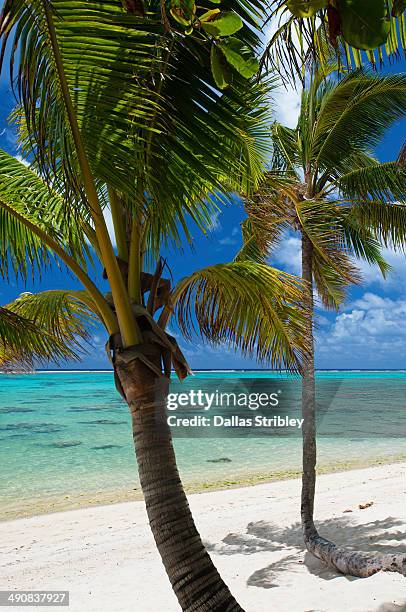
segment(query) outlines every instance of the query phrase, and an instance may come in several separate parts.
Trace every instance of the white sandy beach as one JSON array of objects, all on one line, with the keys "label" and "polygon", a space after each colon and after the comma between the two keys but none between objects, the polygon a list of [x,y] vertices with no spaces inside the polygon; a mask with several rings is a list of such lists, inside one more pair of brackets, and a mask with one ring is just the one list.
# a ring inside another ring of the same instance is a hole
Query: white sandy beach
[{"label": "white sandy beach", "polygon": [[[215,563],[234,594],[247,612],[379,612],[406,611],[406,579],[398,574],[381,573],[364,580],[341,576],[326,568],[303,550],[298,519],[299,480],[287,480],[238,489],[190,495],[190,501],[198,527]],[[131,502],[44,515],[0,523],[0,589],[70,589],[70,612],[174,612],[180,609],[172,593],[149,530],[142,502]],[[318,480],[317,515],[321,533],[339,543],[365,550],[406,551],[406,462],[321,476]],[[357,505],[374,501],[373,506],[361,511]]]}]

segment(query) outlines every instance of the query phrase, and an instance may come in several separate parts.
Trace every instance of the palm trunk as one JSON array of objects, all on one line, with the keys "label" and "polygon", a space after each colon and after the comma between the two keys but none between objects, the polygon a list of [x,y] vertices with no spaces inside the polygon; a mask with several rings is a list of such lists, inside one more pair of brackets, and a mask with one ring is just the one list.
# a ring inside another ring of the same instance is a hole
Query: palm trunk
[{"label": "palm trunk", "polygon": [[313,327],[314,315],[313,284],[313,274],[312,270],[313,252],[312,243],[303,232],[302,237],[302,278],[306,281],[308,290],[306,300],[306,305],[309,309],[307,332],[309,343],[309,353],[303,358],[302,369],[302,384],[303,452],[302,459],[303,463],[301,505],[301,518],[304,540],[307,550],[326,563],[342,573],[359,577],[368,577],[380,571],[391,571],[400,573],[406,576],[406,553],[395,555],[391,554],[367,553],[342,549],[319,535],[314,523],[314,508],[317,452],[316,443],[316,410]]},{"label": "palm trunk", "polygon": [[308,353],[304,356],[302,366],[302,415],[303,421],[302,434],[303,438],[302,473],[301,514],[303,534],[306,542],[317,533],[313,520],[316,476],[317,451],[316,446],[316,413],[314,357],[313,320],[314,316],[313,289],[313,278],[312,267],[313,249],[312,244],[308,237],[303,232],[302,239],[302,279],[307,282],[306,293],[306,307],[308,311],[306,334],[308,341]]},{"label": "palm trunk", "polygon": [[[127,359],[125,352],[116,356],[115,369],[131,412],[134,442],[138,465],[140,481],[144,496],[149,521],[154,538],[173,589],[183,611],[214,612],[244,612],[238,604],[221,578],[203,544],[196,528],[178,472],[170,431],[166,418],[166,400],[169,388],[169,377],[162,375],[160,376],[138,358]],[[154,365],[156,370],[161,370],[161,352],[155,344],[147,348],[149,361]]]}]

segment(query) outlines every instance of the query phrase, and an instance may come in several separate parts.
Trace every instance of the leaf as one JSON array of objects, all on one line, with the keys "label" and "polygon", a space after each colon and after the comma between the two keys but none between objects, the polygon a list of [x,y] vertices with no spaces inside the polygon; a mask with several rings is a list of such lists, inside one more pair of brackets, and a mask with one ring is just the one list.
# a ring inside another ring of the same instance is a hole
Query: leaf
[{"label": "leaf", "polygon": [[243,23],[240,17],[235,12],[221,12],[213,19],[209,19],[211,20],[202,22],[203,29],[209,34],[216,37],[222,37],[229,36],[237,32],[243,27]]},{"label": "leaf", "polygon": [[[357,71],[348,74],[332,89],[324,94],[314,131],[312,153],[319,166],[346,173],[355,168],[352,162],[355,154],[372,150],[378,145],[387,129],[396,121],[406,117],[406,78],[404,74],[373,75]],[[352,168],[348,167],[350,161]]]},{"label": "leaf", "polygon": [[344,40],[349,44],[357,49],[372,50],[384,44],[387,40],[390,29],[390,21],[388,13],[386,0],[368,0],[368,2],[354,2],[354,0],[339,0],[338,9],[341,17],[342,33]]},{"label": "leaf", "polygon": [[348,216],[355,220],[360,227],[365,227],[370,228],[379,241],[386,247],[405,252],[406,248],[406,206],[401,204],[388,203],[377,200],[374,201],[369,200],[359,202],[352,208]]},{"label": "leaf", "polygon": [[182,331],[187,338],[194,332],[196,321],[201,336],[213,344],[224,343],[241,350],[246,355],[256,355],[258,359],[270,361],[274,367],[297,368],[300,358],[307,350],[307,341],[305,331],[306,311],[299,305],[303,297],[302,285],[299,279],[262,263],[247,260],[211,266],[198,271],[180,281],[172,294],[175,308],[175,315]]},{"label": "leaf", "polygon": [[258,72],[259,66],[259,62],[254,56],[251,50],[240,40],[234,37],[230,37],[218,44],[218,46],[221,50],[230,65],[245,78],[250,78]]},{"label": "leaf", "polygon": [[295,17],[300,18],[307,18],[311,17],[316,14],[319,10],[327,7],[327,0],[288,0],[287,5],[288,8]]},{"label": "leaf", "polygon": [[[65,0],[53,0],[54,22],[65,71],[83,141],[95,178],[99,185],[108,184],[124,196],[130,210],[124,212],[130,216],[134,209],[136,186],[142,182],[146,195],[145,214],[151,221],[149,233],[156,252],[164,240],[179,242],[190,237],[188,224],[190,217],[202,228],[207,228],[210,215],[208,193],[221,192],[224,200],[228,191],[243,189],[257,181],[270,148],[264,125],[269,121],[265,105],[258,106],[259,99],[265,101],[267,86],[264,81],[248,86],[237,74],[233,74],[233,86],[222,96],[213,96],[213,80],[209,49],[198,36],[187,37],[175,28],[165,34],[162,27],[160,2],[149,5],[146,17],[141,19],[123,10],[118,0],[87,0],[76,3]],[[15,92],[21,105],[25,126],[23,141],[30,158],[36,158],[42,175],[54,186],[54,168],[58,168],[73,190],[81,175],[77,170],[77,161],[59,90],[58,81],[48,44],[47,25],[37,2],[28,3],[23,0],[6,0],[0,18],[1,41],[6,45],[8,33],[14,73]],[[260,44],[257,26],[263,17],[261,0],[248,3],[231,0],[229,5],[246,25],[236,35],[253,48]],[[71,200],[65,199],[65,211],[71,208]]]},{"label": "leaf", "polygon": [[[390,61],[400,59],[406,49],[405,17],[403,11],[397,16],[386,15],[390,26],[390,33],[385,45],[378,46],[375,53],[369,49],[367,53],[358,54],[355,48],[350,46],[340,35],[340,21],[333,9],[340,9],[338,0],[331,1],[328,5],[329,11],[321,10],[313,17],[309,19],[304,19],[287,11],[287,0],[271,0],[267,23],[276,23],[276,31],[271,36],[266,46],[262,61],[269,71],[276,71],[284,80],[296,86],[298,80],[303,82],[303,67],[315,62],[324,68],[329,65],[333,56],[345,68],[351,69],[357,65],[376,67],[379,63],[383,64],[386,56]],[[366,10],[373,9],[373,0],[353,0],[353,5],[361,6]],[[399,0],[404,7],[405,0]],[[337,44],[333,44],[337,36]]]},{"label": "leaf", "polygon": [[252,218],[248,217],[241,225],[243,244],[241,248],[236,255],[234,259],[235,262],[248,260],[253,262],[265,264],[268,257],[269,257],[272,246],[273,237],[270,232],[259,223]]},{"label": "leaf", "polygon": [[191,23],[196,11],[196,6],[193,0],[171,0],[170,5],[170,12],[173,18],[180,24],[188,27]]},{"label": "leaf", "polygon": [[24,279],[33,268],[40,269],[52,260],[52,254],[46,245],[7,211],[7,207],[16,211],[32,222],[60,244],[85,268],[87,252],[83,229],[74,214],[66,211],[63,197],[55,189],[51,188],[31,169],[11,155],[0,149],[0,275],[8,279],[10,265],[16,275],[21,275]]},{"label": "leaf", "polygon": [[374,163],[365,167],[355,169],[341,176],[335,182],[344,196],[350,199],[364,199],[367,197],[377,200],[393,202],[396,201],[406,201],[406,168],[396,161],[394,162]]},{"label": "leaf", "polygon": [[199,21],[202,23],[209,21],[210,21],[217,15],[221,12],[220,9],[216,8],[217,9],[212,9],[203,14],[199,17]]},{"label": "leaf", "polygon": [[94,324],[96,318],[94,314],[83,300],[88,301],[88,297],[85,292],[53,290],[35,294],[29,293],[22,293],[15,301],[0,309],[0,365],[2,369],[33,367],[36,360],[42,363],[53,360],[58,363],[70,359],[79,359],[83,349],[83,343],[89,341],[88,326]]},{"label": "leaf", "polygon": [[229,85],[229,78],[230,76],[228,66],[226,62],[222,53],[220,52],[215,44],[212,44],[211,51],[211,65],[213,77],[215,82],[217,86],[220,90],[226,89]]}]

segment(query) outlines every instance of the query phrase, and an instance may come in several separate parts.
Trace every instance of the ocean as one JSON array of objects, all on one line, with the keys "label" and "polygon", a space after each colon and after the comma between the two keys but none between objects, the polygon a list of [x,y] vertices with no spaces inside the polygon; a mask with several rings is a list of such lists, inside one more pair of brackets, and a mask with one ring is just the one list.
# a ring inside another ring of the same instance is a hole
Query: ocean
[{"label": "ocean", "polygon": [[[25,374],[0,374],[0,520],[94,504],[136,499],[141,496],[133,447],[130,420],[127,408],[115,390],[111,372],[81,371],[62,371]],[[318,413],[318,467],[321,472],[406,460],[406,371],[319,371],[317,375],[317,388],[320,401]],[[244,484],[299,475],[301,460],[301,430],[295,426],[287,430],[243,430],[231,428],[202,435],[184,430],[175,432],[174,442],[180,472],[188,492]],[[184,384],[174,383],[172,391],[180,392],[200,388],[215,390],[232,387],[246,390],[283,388],[289,398],[278,412],[293,420],[300,417],[300,379],[288,375],[263,371],[206,371],[197,373]]]}]

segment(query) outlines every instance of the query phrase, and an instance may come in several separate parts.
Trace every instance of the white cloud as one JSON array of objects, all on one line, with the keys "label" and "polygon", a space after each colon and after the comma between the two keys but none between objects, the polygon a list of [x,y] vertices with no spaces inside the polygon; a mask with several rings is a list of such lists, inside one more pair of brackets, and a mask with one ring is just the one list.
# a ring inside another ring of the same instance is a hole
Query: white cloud
[{"label": "white cloud", "polygon": [[394,360],[397,366],[401,365],[400,360],[406,358],[406,298],[393,299],[371,292],[366,292],[362,297],[355,300],[347,306],[344,312],[337,315],[328,330],[317,331],[317,345],[320,355],[330,359],[333,354],[336,360],[343,356],[362,367],[370,363],[377,367],[387,367],[390,360]]},{"label": "white cloud", "polygon": [[277,246],[272,256],[272,263],[273,265],[282,267],[286,272],[293,274],[300,275],[301,271],[301,242],[300,238],[291,235],[284,238],[281,241]]},{"label": "white cloud", "polygon": [[[301,93],[301,87],[300,82],[297,82],[297,87],[290,85],[285,86],[281,85],[272,93],[272,108],[277,121],[286,126],[292,128],[296,127],[300,109]],[[288,16],[288,11],[281,18],[278,16],[270,21],[264,35],[264,41],[266,45],[283,22],[287,20]],[[293,32],[293,42],[297,45],[299,45],[298,37]]]},{"label": "white cloud", "polygon": [[360,260],[356,260],[355,263],[361,272],[363,280],[363,284],[370,285],[376,284],[386,289],[394,289],[399,291],[403,289],[406,290],[406,257],[404,253],[394,251],[388,248],[384,248],[382,252],[384,259],[393,267],[385,280],[377,266],[370,266],[366,261]]},{"label": "white cloud", "polygon": [[240,236],[241,232],[240,227],[235,226],[237,227],[232,228],[231,235],[218,239],[218,244],[222,246],[229,246],[236,245],[240,243]]},{"label": "white cloud", "polygon": [[235,245],[237,244],[237,240],[235,238],[229,237],[225,237],[218,240],[218,243],[223,246],[228,246]]},{"label": "white cloud", "polygon": [[296,127],[300,109],[300,102],[301,98],[300,91],[300,86],[296,89],[290,85],[286,87],[281,85],[272,95],[273,109],[276,120],[283,125],[292,128]]},{"label": "white cloud", "polygon": [[221,211],[219,210],[220,211],[216,211],[212,214],[211,221],[210,225],[208,229],[212,231],[216,231],[220,229],[221,226],[220,221],[220,217]]}]

